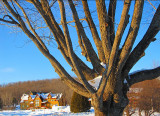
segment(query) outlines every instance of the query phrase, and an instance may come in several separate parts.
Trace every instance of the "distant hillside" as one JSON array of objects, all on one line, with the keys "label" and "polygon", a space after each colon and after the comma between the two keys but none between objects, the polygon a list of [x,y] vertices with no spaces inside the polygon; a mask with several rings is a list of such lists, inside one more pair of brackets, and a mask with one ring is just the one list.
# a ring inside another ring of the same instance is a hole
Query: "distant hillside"
[{"label": "distant hillside", "polygon": [[20,99],[23,93],[29,93],[30,91],[43,92],[61,93],[63,93],[64,96],[67,102],[67,104],[70,104],[70,100],[72,95],[72,90],[67,86],[59,79],[52,79],[50,80],[44,80],[32,81],[22,82],[12,83],[4,85],[1,85],[0,88],[0,97],[3,103],[3,106],[10,106],[16,104],[18,104],[20,101]]}]

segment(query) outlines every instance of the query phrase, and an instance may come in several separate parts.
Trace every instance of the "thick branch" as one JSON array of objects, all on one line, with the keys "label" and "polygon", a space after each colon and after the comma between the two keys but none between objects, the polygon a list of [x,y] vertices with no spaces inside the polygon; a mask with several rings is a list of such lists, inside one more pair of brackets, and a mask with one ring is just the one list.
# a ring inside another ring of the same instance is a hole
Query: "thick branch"
[{"label": "thick branch", "polygon": [[23,12],[24,16],[25,17],[28,24],[28,25],[33,33],[36,37],[37,39],[45,50],[48,52],[49,52],[47,48],[44,43],[36,32],[34,28],[33,30],[33,28],[27,15],[25,11],[21,5],[15,0],[14,1],[21,10]]},{"label": "thick branch", "polygon": [[100,61],[105,63],[105,58],[104,53],[102,47],[102,43],[99,36],[95,25],[92,18],[88,5],[87,0],[82,0],[84,12],[85,12],[86,19],[92,34],[93,39],[97,48]]},{"label": "thick branch", "polygon": [[66,71],[56,59],[48,52],[44,49],[37,39],[27,28],[24,22],[21,17],[17,14],[15,12],[11,7],[7,1],[8,0],[3,0],[3,1],[5,5],[9,10],[12,15],[18,20],[21,26],[21,28],[24,32],[34,43],[40,51],[51,63],[55,70],[59,75],[60,77],[64,78],[66,82],[72,84],[70,85],[69,86],[76,91],[79,91],[79,93],[84,94],[82,95],[89,97],[87,96],[91,96],[90,95],[83,86],[83,85],[74,80]]},{"label": "thick branch", "polygon": [[151,80],[156,78],[160,76],[160,67],[157,67],[157,68],[150,70],[144,70],[130,75],[129,78],[130,76],[129,82],[130,86],[136,83],[141,82],[147,80]]},{"label": "thick branch", "polygon": [[123,69],[124,76],[127,76],[132,67],[136,64],[141,57],[144,56],[144,53],[146,49],[151,43],[153,40],[154,42],[154,38],[159,31],[160,29],[160,5],[159,5],[150,25],[147,31],[142,39],[134,49],[131,53]]},{"label": "thick branch", "polygon": [[45,21],[47,25],[53,34],[55,39],[62,54],[68,63],[71,65],[71,63],[67,57],[68,57],[66,46],[65,39],[64,41],[64,36],[60,28],[57,27],[59,27],[58,24],[56,26],[55,20],[51,11],[50,10],[48,3],[48,1],[41,0],[42,4],[37,0],[34,1],[32,0],[34,2],[32,2],[39,12]]},{"label": "thick branch", "polygon": [[[102,78],[100,83],[99,86],[98,90],[97,91],[97,95],[101,96],[102,97],[105,91],[107,83],[112,71],[112,69],[110,70],[109,71],[107,66],[106,68],[103,74],[102,73]],[[110,88],[111,88],[111,87],[110,86]],[[109,91],[108,90],[108,92],[109,92]]]},{"label": "thick branch", "polygon": [[126,0],[124,3],[123,9],[119,25],[118,26],[118,27],[114,41],[112,48],[112,50],[110,55],[109,64],[109,68],[107,69],[111,70],[111,69],[114,65],[118,55],[119,46],[121,41],[122,37],[123,34],[127,24],[128,24],[129,19],[128,14],[130,6],[131,0]]},{"label": "thick branch", "polygon": [[100,62],[97,56],[97,55],[94,50],[91,43],[90,42],[90,41],[87,37],[86,35],[83,27],[79,20],[78,15],[72,0],[68,0],[69,2],[70,7],[72,11],[73,17],[73,18],[75,21],[77,31],[80,35],[82,39],[83,44],[86,52],[87,52],[87,56],[88,56],[93,66],[93,68],[97,70],[98,72],[99,68],[100,66],[101,68]]},{"label": "thick branch", "polygon": [[[59,49],[66,60],[71,67],[72,67],[72,64],[68,56],[67,46],[66,45],[64,35],[61,30],[59,26],[58,28],[58,23],[56,22],[52,13],[50,9],[49,10],[47,6],[48,2],[45,0],[41,0],[41,1],[43,4],[44,5],[42,9],[42,6],[41,3],[37,0],[34,1],[32,0],[32,2],[39,12],[45,21],[49,28],[53,34],[58,45],[58,49]],[[80,67],[82,68],[83,72],[88,79],[94,78],[96,74],[85,64],[84,63],[78,56],[76,56],[77,62],[79,62]],[[48,12],[46,13],[43,9],[43,8]]]},{"label": "thick branch", "polygon": [[[110,0],[108,14],[109,19],[110,33],[110,38],[111,44],[112,46],[114,41],[115,35],[115,26],[114,28],[115,20],[115,14],[116,8],[117,0]],[[125,2],[126,2],[126,1],[125,0]]]},{"label": "thick branch", "polygon": [[139,28],[142,14],[144,2],[144,0],[136,0],[135,7],[134,6],[134,11],[131,24],[127,37],[122,49],[120,56],[120,59],[119,57],[120,61],[118,63],[117,69],[120,71],[120,69],[121,71],[123,67],[126,62],[127,59],[131,50],[135,40],[138,33]]},{"label": "thick branch", "polygon": [[75,57],[75,55],[73,51],[72,43],[70,38],[69,31],[67,26],[66,19],[64,4],[62,0],[58,0],[59,5],[61,14],[61,21],[63,28],[66,42],[68,50],[69,56],[71,60],[76,73],[78,77],[79,79],[80,77],[80,79],[83,84],[87,89],[90,93],[95,93],[95,91],[89,83],[88,83],[80,69]]},{"label": "thick branch", "polygon": [[109,23],[109,18],[107,14],[105,2],[105,0],[96,0],[96,4],[98,17],[100,28],[101,37],[103,50],[105,55],[106,64],[108,64],[108,62],[111,50],[110,34]]},{"label": "thick branch", "polygon": [[56,33],[59,40],[60,45],[63,49],[66,55],[67,56],[68,56],[67,51],[66,47],[67,49],[66,45],[63,32],[62,31],[55,19],[51,10],[49,4],[47,0],[39,0],[42,2],[40,3],[36,0],[38,2],[36,3],[40,5],[38,6],[42,5],[42,8],[45,13],[45,14],[51,22],[52,26],[54,29]]}]

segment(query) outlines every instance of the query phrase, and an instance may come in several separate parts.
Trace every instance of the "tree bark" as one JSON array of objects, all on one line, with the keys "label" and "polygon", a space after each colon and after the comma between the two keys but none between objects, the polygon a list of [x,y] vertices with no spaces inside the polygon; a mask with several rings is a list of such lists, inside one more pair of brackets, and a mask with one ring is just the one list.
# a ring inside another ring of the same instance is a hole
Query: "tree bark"
[{"label": "tree bark", "polygon": [[108,116],[106,113],[97,109],[94,109],[95,113],[95,116]]}]

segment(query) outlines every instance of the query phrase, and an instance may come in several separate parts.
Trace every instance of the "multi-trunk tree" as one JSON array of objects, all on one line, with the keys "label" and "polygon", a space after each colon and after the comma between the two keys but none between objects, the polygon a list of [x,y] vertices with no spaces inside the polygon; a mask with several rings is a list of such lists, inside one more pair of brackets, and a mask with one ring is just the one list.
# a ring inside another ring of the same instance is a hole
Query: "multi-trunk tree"
[{"label": "multi-trunk tree", "polygon": [[[148,29],[136,47],[133,47],[138,33],[143,12],[144,0],[134,0],[134,9],[130,9],[131,4],[131,0],[124,0],[123,8],[120,20],[117,27],[115,27],[115,18],[116,14],[117,0],[110,0],[108,7],[106,7],[105,0],[98,0],[90,2],[86,0],[79,1],[83,7],[85,18],[80,18],[79,9],[81,13],[83,9],[76,8],[78,4],[71,0],[23,0],[1,0],[2,3],[1,8],[1,15],[0,21],[8,24],[9,25],[13,25],[21,29],[34,43],[42,54],[49,60],[56,72],[65,83],[76,92],[84,96],[92,99],[91,103],[94,107],[96,116],[121,116],[125,107],[126,107],[128,103],[127,92],[128,88],[132,85],[139,82],[156,78],[160,75],[160,67],[150,70],[145,70],[129,75],[129,73],[133,66],[145,55],[145,51],[152,41],[157,40],[154,38],[159,31],[160,27],[160,7],[159,5],[148,28]],[[75,80],[58,61],[55,54],[51,54],[51,52],[47,46],[45,41],[51,41],[52,35],[58,46],[58,49],[79,79],[79,81]],[[88,62],[90,62],[93,68],[91,68],[77,55],[73,49],[73,40],[77,39],[82,52],[81,52]],[[88,83],[88,80],[95,78],[101,74],[102,78],[97,89]],[[96,3],[94,10],[97,11],[97,20],[94,19],[89,7],[92,2]],[[70,23],[75,24],[75,28],[77,36],[73,38],[72,33],[73,30],[68,26]],[[46,36],[42,35],[40,29],[45,29],[46,34],[49,30],[50,35]],[[126,37],[122,37],[127,26],[129,25],[128,33]],[[92,35],[92,37],[88,35],[85,28],[86,24]],[[68,16],[66,10],[72,13],[72,18]],[[129,23],[129,16],[132,15],[131,23]],[[106,64],[106,68],[101,65],[102,62]],[[119,45],[123,40],[124,42],[122,46]],[[133,14],[129,14],[129,10],[131,10]],[[92,46],[93,41],[96,47]],[[57,6],[59,6],[59,10],[57,11]],[[99,26],[97,29],[97,21]],[[127,83],[123,80],[127,79]],[[59,22],[58,18],[62,20]]]}]

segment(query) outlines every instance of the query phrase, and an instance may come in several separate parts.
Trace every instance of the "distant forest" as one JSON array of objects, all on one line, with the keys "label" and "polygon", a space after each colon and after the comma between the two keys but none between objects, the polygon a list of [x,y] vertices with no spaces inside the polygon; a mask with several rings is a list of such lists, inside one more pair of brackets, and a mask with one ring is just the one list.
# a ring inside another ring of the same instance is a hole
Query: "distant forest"
[{"label": "distant forest", "polygon": [[[67,86],[59,79],[52,79],[50,80],[46,80],[32,81],[22,82],[12,83],[0,86],[0,109],[1,109],[3,105],[3,109],[11,109],[15,108],[16,105],[20,103],[20,99],[23,93],[29,93],[30,91],[43,92],[62,93],[63,93],[63,102],[65,102],[65,105],[70,105],[70,103],[73,91]],[[127,108],[126,106],[126,111],[128,112],[128,116],[134,113],[135,113],[136,108],[138,107],[140,111],[145,110],[145,111],[147,114],[146,115],[150,114],[156,111],[159,112],[160,112],[160,79],[153,79],[155,80],[151,80],[138,83],[133,85],[131,88],[134,88],[128,92],[128,98],[131,100]]]},{"label": "distant forest", "polygon": [[0,110],[3,105],[3,109],[6,109],[15,108],[13,107],[20,103],[20,99],[22,95],[22,94],[27,93],[31,92],[29,91],[42,92],[46,92],[59,93],[63,93],[63,99],[65,99],[66,104],[70,105],[71,96],[72,98],[72,92],[74,92],[59,79],[52,79],[50,80],[43,80],[33,81],[21,82],[5,84],[6,85],[0,85]]}]

